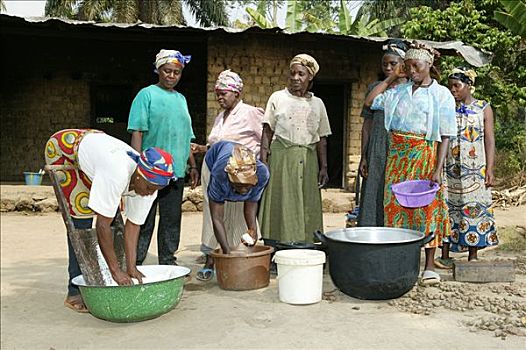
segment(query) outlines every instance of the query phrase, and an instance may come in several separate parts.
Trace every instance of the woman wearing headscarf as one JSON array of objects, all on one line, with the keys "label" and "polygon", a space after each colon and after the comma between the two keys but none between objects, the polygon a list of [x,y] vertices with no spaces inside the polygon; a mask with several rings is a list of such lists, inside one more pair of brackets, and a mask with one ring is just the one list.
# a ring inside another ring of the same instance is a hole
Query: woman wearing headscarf
[{"label": "woman wearing headscarf", "polygon": [[[366,98],[365,105],[374,110],[385,110],[385,126],[389,133],[389,146],[385,173],[384,202],[384,222],[386,227],[396,227],[417,230],[427,235],[434,233],[436,238],[425,246],[426,263],[422,278],[423,284],[435,284],[440,282],[440,277],[434,270],[434,255],[437,247],[442,244],[442,239],[449,234],[450,224],[443,189],[438,191],[432,203],[424,207],[416,208],[409,208],[401,206],[391,189],[391,185],[408,180],[422,180],[427,179],[438,184],[442,184],[442,174],[449,143],[449,137],[456,135],[455,104],[454,98],[446,87],[439,84],[431,74],[437,72],[433,65],[439,54],[433,49],[414,42],[404,58],[405,73],[400,65],[395,69],[395,73],[376,86]],[[393,89],[387,90],[388,86],[397,79],[406,75],[410,78],[409,82],[399,85]]]},{"label": "woman wearing headscarf", "polygon": [[[206,153],[209,148],[221,141],[232,141],[247,147],[257,156],[259,155],[262,131],[262,120],[264,111],[260,108],[249,105],[242,101],[241,96],[243,89],[243,82],[238,74],[230,70],[225,70],[219,74],[215,87],[215,91],[218,103],[223,109],[216,118],[208,139],[207,145],[192,144],[192,153]],[[212,218],[210,211],[209,200],[207,191],[210,180],[210,170],[206,162],[203,162],[201,173],[201,182],[203,190],[203,219],[201,243],[201,251],[206,257],[204,267],[198,272],[196,277],[200,280],[207,281],[213,277],[213,260],[209,253],[219,245],[214,232]],[[224,213],[223,224],[227,233],[226,238],[229,246],[236,247],[241,241],[241,237],[252,229],[247,227],[244,215],[244,203],[239,201],[226,201],[223,208]],[[259,234],[259,229],[256,224],[254,234]]]},{"label": "woman wearing headscarf", "polygon": [[[167,185],[174,176],[171,155],[159,148],[147,148],[140,154],[125,143],[100,131],[80,129],[66,129],[58,132],[51,136],[46,145],[45,156],[46,164],[65,167],[57,173],[70,217],[71,215],[75,229],[91,229],[93,216],[97,216],[96,225],[98,241],[112,278],[120,285],[132,284],[131,277],[136,278],[141,282],[143,275],[136,269],[136,250],[140,227],[144,222],[158,191]],[[69,276],[68,295],[64,302],[65,306],[79,312],[88,312],[77,287],[70,281],[82,273],[72,244],[68,235]],[[126,273],[120,269],[113,246],[113,238],[110,226],[119,208],[121,197],[124,201],[124,213],[127,218],[124,230],[126,265]]]},{"label": "woman wearing headscarf", "polygon": [[132,135],[131,144],[134,149],[139,152],[149,147],[160,147],[170,153],[174,160],[174,170],[177,180],[173,180],[161,191],[153,205],[146,221],[142,227],[138,245],[137,264],[142,264],[147,254],[153,233],[157,209],[159,205],[159,220],[157,236],[159,265],[176,265],[175,253],[179,247],[181,222],[181,209],[187,164],[190,166],[191,185],[193,189],[198,183],[199,175],[194,158],[190,151],[190,141],[195,138],[190,115],[185,97],[175,89],[181,78],[185,66],[190,62],[191,56],[182,55],[179,51],[162,49],[156,56],[155,65],[155,71],[158,75],[158,82],[139,91],[132,104],[129,115],[128,130]]},{"label": "woman wearing headscarf", "polygon": [[262,200],[259,217],[263,237],[278,241],[295,241],[312,242],[314,230],[323,230],[323,223],[320,188],[328,183],[326,147],[326,137],[331,134],[328,116],[323,101],[308,90],[313,86],[313,80],[320,67],[314,58],[306,54],[300,54],[291,59],[288,85],[285,89],[275,92],[270,96],[265,113],[260,158],[264,162],[270,165],[271,178]]},{"label": "woman wearing headscarf", "polygon": [[[362,184],[361,192],[360,211],[358,217],[358,226],[384,226],[384,216],[383,211],[385,168],[388,145],[387,131],[384,127],[384,110],[372,110],[368,107],[364,106],[361,114],[364,119],[362,127],[361,148],[361,158],[359,166],[360,173],[364,180]],[[382,59],[382,80],[394,74],[395,68],[404,64],[405,51],[409,48],[403,41],[396,39],[391,39],[382,48],[384,52]],[[407,79],[404,76],[393,81],[386,89],[391,89],[402,83],[405,83]],[[382,82],[379,80],[370,85],[368,88],[367,94],[375,87]]]},{"label": "woman wearing headscarf", "polygon": [[452,261],[449,257],[449,250],[456,252],[469,250],[468,261],[476,260],[478,250],[488,246],[498,245],[498,240],[492,207],[492,197],[490,188],[494,182],[494,170],[495,148],[493,110],[487,101],[475,99],[473,95],[476,73],[471,69],[461,67],[453,69],[449,77],[449,88],[456,101],[456,112],[457,132],[455,136],[451,138],[446,160],[446,166],[447,202],[452,225],[448,243],[444,244],[441,258],[434,261],[438,266],[444,268],[452,268]]}]

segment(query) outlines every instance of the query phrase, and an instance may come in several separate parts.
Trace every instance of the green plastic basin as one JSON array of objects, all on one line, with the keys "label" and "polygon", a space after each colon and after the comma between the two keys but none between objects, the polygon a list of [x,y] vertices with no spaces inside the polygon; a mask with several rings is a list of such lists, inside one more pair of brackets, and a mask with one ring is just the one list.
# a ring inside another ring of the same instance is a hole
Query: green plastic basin
[{"label": "green plastic basin", "polygon": [[75,277],[72,282],[79,286],[81,294],[86,305],[92,315],[101,319],[113,322],[136,322],[155,318],[173,309],[178,303],[182,297],[185,278],[190,272],[190,268],[179,266],[155,265],[147,265],[137,267],[145,276],[142,284],[136,284],[132,286],[120,286],[116,285],[104,286],[91,286],[86,284],[82,275]]}]

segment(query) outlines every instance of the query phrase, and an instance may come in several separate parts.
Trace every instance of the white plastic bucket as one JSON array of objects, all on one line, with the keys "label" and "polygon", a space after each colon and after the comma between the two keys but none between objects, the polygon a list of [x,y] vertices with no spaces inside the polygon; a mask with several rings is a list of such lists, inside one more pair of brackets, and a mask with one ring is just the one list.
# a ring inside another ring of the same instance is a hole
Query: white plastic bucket
[{"label": "white plastic bucket", "polygon": [[278,274],[277,278],[278,282],[279,297],[280,301],[291,304],[313,304],[321,301],[322,297],[323,265],[326,260],[325,253],[321,251],[305,249],[291,249],[289,250],[281,250],[275,253],[273,258],[277,265]]}]

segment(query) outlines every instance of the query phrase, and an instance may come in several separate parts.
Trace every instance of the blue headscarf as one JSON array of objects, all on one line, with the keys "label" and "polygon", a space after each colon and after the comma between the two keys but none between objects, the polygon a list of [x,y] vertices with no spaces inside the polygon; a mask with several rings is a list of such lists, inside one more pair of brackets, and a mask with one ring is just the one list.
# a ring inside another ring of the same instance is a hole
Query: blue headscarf
[{"label": "blue headscarf", "polygon": [[159,148],[151,147],[144,150],[140,155],[128,150],[127,154],[138,164],[138,173],[149,182],[155,185],[164,187],[164,186],[168,185],[171,179],[176,179],[173,170],[173,160],[171,155],[167,152]]}]

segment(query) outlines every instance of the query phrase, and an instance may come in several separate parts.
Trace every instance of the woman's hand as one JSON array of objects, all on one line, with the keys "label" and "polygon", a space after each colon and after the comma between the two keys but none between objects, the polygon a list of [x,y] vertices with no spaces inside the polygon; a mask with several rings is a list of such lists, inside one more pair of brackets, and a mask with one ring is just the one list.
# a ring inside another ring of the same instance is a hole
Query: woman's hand
[{"label": "woman's hand", "polygon": [[438,170],[438,168],[434,173],[431,179],[431,181],[439,184],[440,186],[442,183],[442,169]]},{"label": "woman's hand", "polygon": [[325,187],[327,184],[329,180],[327,169],[326,167],[322,167],[319,172],[318,181],[318,187],[321,188]]},{"label": "woman's hand", "polygon": [[195,144],[197,143],[191,143],[191,151],[193,154],[206,153],[207,149],[207,146],[205,145]]},{"label": "woman's hand", "polygon": [[405,64],[401,63],[403,64],[398,64],[394,67],[393,76],[395,77],[394,81],[395,80],[399,78],[403,78],[407,77],[407,75],[405,71]]},{"label": "woman's hand", "polygon": [[199,172],[196,167],[191,167],[190,169],[190,173],[191,185],[191,189],[195,189],[199,182]]},{"label": "woman's hand", "polygon": [[136,267],[132,269],[128,269],[127,274],[132,278],[134,278],[138,280],[138,282],[142,284],[143,282],[143,280],[141,280],[145,277]]},{"label": "woman's hand", "polygon": [[113,278],[118,285],[132,285],[133,283],[130,277],[127,273],[123,272],[120,268],[113,272],[111,272]]},{"label": "woman's hand", "polygon": [[486,168],[485,181],[485,186],[488,187],[492,187],[494,186],[495,178],[494,174],[493,169]]},{"label": "woman's hand", "polygon": [[368,168],[367,159],[366,161],[365,157],[362,157],[359,164],[359,172],[360,174],[364,179],[368,177]]}]

